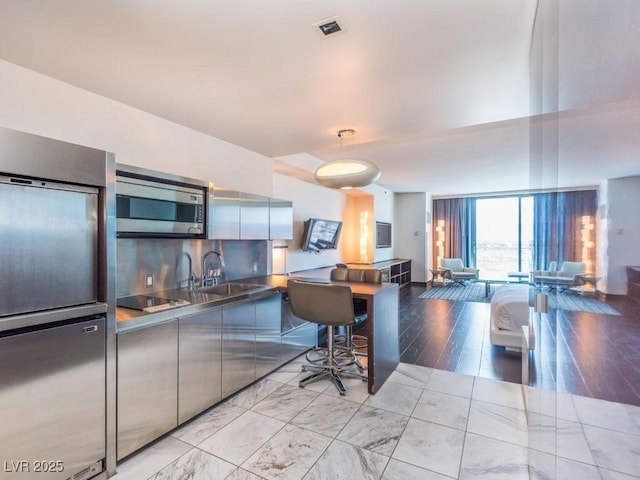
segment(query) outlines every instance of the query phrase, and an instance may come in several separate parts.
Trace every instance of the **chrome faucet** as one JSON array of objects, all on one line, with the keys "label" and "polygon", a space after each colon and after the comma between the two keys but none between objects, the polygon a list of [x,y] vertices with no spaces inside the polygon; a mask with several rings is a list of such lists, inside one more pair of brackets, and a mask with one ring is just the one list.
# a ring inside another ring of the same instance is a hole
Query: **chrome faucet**
[{"label": "chrome faucet", "polygon": [[[217,251],[211,250],[204,255],[202,259],[202,270],[201,268],[202,275],[201,282],[201,286],[209,286],[210,284],[217,285],[219,279],[222,275],[222,271],[225,267],[224,257]],[[218,255],[220,267],[221,268],[215,269],[206,270],[206,259],[212,254]]]},{"label": "chrome faucet", "polygon": [[[196,283],[196,278],[195,273],[193,269],[193,263],[191,255],[187,252],[183,253],[187,257],[188,263],[188,272],[189,272],[187,281],[189,290],[194,290]],[[178,288],[181,288],[182,281],[180,279],[178,282]]]}]

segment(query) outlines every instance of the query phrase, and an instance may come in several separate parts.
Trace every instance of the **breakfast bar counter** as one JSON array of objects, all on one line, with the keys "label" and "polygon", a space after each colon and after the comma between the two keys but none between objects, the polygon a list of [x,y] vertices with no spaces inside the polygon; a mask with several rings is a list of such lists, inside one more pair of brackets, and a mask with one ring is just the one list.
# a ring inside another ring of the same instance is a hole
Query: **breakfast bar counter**
[{"label": "breakfast bar counter", "polygon": [[[399,362],[398,322],[399,314],[399,285],[390,283],[372,284],[353,282],[338,282],[350,286],[354,298],[365,299],[367,306],[368,369],[368,390],[372,395],[381,387],[395,369]],[[293,279],[326,283],[330,283],[329,276],[330,269],[320,269],[288,275],[271,275],[242,280],[243,283],[254,283],[273,287],[286,293],[288,279]]]}]

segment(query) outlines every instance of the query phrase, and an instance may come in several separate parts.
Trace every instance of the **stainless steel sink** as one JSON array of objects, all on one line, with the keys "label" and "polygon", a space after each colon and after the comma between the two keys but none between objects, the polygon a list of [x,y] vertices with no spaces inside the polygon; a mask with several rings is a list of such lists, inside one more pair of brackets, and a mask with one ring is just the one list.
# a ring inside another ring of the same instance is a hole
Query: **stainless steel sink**
[{"label": "stainless steel sink", "polygon": [[237,283],[225,283],[223,284],[197,288],[190,290],[186,289],[182,289],[160,292],[158,296],[174,299],[181,299],[189,302],[193,305],[216,302],[223,302],[227,299],[240,299],[244,297],[248,297],[260,292],[271,289],[271,287],[261,285]]}]

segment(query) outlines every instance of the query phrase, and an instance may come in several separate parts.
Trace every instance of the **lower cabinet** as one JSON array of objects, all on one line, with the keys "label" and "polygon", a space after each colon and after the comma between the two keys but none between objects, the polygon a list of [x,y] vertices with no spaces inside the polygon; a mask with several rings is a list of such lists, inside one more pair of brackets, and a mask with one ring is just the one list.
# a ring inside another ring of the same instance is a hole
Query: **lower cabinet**
[{"label": "lower cabinet", "polygon": [[118,334],[117,373],[117,460],[122,459],[225,398],[279,367],[283,363],[281,352],[281,295],[275,294],[265,298],[234,303],[205,310],[164,323],[124,332]]},{"label": "lower cabinet", "polygon": [[626,267],[627,279],[627,294],[630,299],[640,303],[640,267],[628,266]]},{"label": "lower cabinet", "polygon": [[281,351],[280,364],[283,364],[297,357],[311,348],[316,346],[318,334],[318,325],[314,323],[309,322],[289,331],[281,336]]},{"label": "lower cabinet", "polygon": [[178,364],[178,423],[183,423],[221,400],[222,396],[221,387],[222,318],[222,308],[215,308],[179,319]]},{"label": "lower cabinet", "polygon": [[255,366],[257,379],[268,374],[280,366],[281,344],[281,294],[277,294],[262,300],[255,302],[256,312],[256,361]]},{"label": "lower cabinet", "polygon": [[117,459],[120,460],[152,441],[176,427],[178,423],[177,416],[178,394],[177,382],[178,374],[178,320],[124,333],[118,335],[117,370]]},{"label": "lower cabinet", "polygon": [[259,300],[229,305],[222,308],[222,398],[227,397],[265,375],[276,369],[280,366],[281,294],[276,294]]},{"label": "lower cabinet", "polygon": [[222,396],[225,397],[237,391],[251,383],[255,380],[255,341],[256,337],[255,320],[255,302],[246,302],[223,307],[222,318]]}]

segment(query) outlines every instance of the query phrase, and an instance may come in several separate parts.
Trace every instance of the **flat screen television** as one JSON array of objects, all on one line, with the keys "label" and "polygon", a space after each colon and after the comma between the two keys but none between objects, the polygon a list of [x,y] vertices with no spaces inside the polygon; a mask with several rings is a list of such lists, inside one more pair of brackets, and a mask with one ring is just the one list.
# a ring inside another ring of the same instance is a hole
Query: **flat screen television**
[{"label": "flat screen television", "polygon": [[392,246],[392,227],[391,223],[380,222],[376,222],[376,248],[388,248]]},{"label": "flat screen television", "polygon": [[336,249],[342,226],[342,222],[338,221],[327,220],[314,218],[310,218],[304,222],[304,228],[301,247],[303,251],[313,251],[317,252],[329,249]]}]

